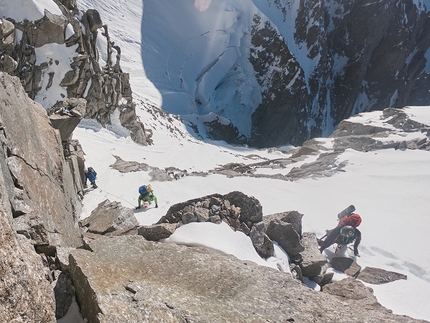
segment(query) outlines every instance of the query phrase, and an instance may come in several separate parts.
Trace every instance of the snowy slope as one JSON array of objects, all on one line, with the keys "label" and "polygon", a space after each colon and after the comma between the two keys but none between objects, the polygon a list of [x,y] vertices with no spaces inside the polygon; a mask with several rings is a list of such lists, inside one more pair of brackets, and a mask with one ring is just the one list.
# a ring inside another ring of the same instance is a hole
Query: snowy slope
[{"label": "snowy slope", "polygon": [[[225,194],[235,189],[256,197],[262,203],[264,215],[293,209],[303,213],[303,229],[322,236],[326,229],[336,226],[336,214],[350,204],[354,204],[364,220],[360,227],[364,239],[359,248],[361,256],[357,261],[363,268],[367,266],[377,267],[406,274],[409,279],[384,285],[371,285],[379,301],[397,314],[405,314],[417,318],[430,319],[430,311],[425,300],[430,296],[430,255],[425,251],[430,239],[426,229],[430,226],[430,219],[427,215],[427,202],[430,197],[430,155],[429,151],[389,149],[365,153],[348,149],[338,158],[347,164],[343,171],[331,177],[316,179],[305,179],[293,182],[263,178],[240,177],[230,178],[221,175],[187,176],[176,181],[160,182],[151,180],[150,172],[119,173],[109,166],[115,162],[114,154],[125,160],[143,162],[153,167],[165,168],[171,166],[191,171],[208,171],[217,166],[232,162],[252,163],[260,160],[281,158],[283,154],[279,151],[255,150],[244,148],[228,147],[221,143],[206,143],[187,138],[175,137],[160,127],[157,133],[157,144],[149,147],[138,146],[127,138],[118,138],[105,130],[95,131],[84,127],[76,130],[75,138],[80,140],[86,153],[87,164],[95,167],[99,174],[98,184],[101,190],[91,192],[85,197],[83,218],[87,216],[96,205],[106,199],[120,201],[124,206],[131,207],[137,205],[137,189],[141,184],[151,182],[159,202],[159,208],[135,214],[141,224],[152,224],[165,214],[172,204],[214,193]],[[189,227],[180,230],[171,237],[172,241],[193,245],[203,245],[236,255],[239,259],[247,259],[255,261],[256,253],[222,231],[197,225],[196,228]],[[418,107],[407,109],[416,119],[430,124],[430,107]],[[368,113],[353,118],[375,125],[381,123],[378,113]],[[385,140],[404,140],[405,136],[393,135]],[[409,134],[410,138],[425,134]],[[306,162],[312,161],[316,157],[310,156]],[[330,147],[330,140],[326,139],[326,145]]]}]

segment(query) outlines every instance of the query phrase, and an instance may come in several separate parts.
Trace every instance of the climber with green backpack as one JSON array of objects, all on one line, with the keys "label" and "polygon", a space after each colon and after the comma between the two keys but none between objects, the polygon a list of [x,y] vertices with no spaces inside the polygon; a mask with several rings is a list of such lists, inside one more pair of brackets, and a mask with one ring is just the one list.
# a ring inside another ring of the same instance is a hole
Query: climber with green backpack
[{"label": "climber with green backpack", "polygon": [[143,200],[143,204],[144,208],[148,208],[150,204],[151,204],[153,200],[155,204],[155,208],[158,208],[158,204],[157,197],[154,195],[151,184],[147,184],[149,185],[142,185],[139,189],[138,206],[135,208],[140,210],[141,206]]},{"label": "climber with green backpack", "polygon": [[323,251],[334,243],[336,243],[339,245],[347,245],[354,242],[354,255],[359,257],[358,247],[361,241],[361,232],[357,228],[362,221],[360,215],[353,213],[355,209],[354,205],[350,205],[350,206],[338,214],[338,219],[339,223],[335,228],[331,230],[327,230],[327,234],[319,240],[318,238],[318,243],[320,247],[321,254]]}]

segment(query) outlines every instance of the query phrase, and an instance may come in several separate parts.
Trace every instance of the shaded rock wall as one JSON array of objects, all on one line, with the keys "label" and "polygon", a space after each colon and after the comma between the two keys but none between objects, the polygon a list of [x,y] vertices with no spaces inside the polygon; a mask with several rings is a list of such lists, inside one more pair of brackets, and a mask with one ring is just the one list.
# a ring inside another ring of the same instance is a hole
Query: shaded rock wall
[{"label": "shaded rock wall", "polygon": [[[424,56],[430,45],[430,17],[422,5],[416,1],[406,0],[394,2],[372,2],[357,0],[347,2],[337,1],[296,1],[278,0],[262,12],[267,16],[267,21],[256,15],[251,38],[252,45],[249,59],[254,67],[257,79],[263,90],[262,101],[252,117],[253,133],[249,141],[251,145],[263,147],[276,146],[288,143],[299,145],[309,138],[329,135],[342,120],[359,112],[383,109],[387,107],[401,107],[408,103],[428,105],[428,75],[423,71],[427,60]],[[293,40],[288,39],[286,29],[292,18],[294,22]]]}]

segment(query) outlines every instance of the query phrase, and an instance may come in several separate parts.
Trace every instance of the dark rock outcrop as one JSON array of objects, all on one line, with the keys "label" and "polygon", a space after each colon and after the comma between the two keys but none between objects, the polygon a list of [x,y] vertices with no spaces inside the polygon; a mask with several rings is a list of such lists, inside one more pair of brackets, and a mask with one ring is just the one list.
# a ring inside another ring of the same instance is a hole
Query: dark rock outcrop
[{"label": "dark rock outcrop", "polygon": [[234,231],[239,230],[250,236],[252,242],[256,250],[261,256],[266,258],[273,255],[273,245],[270,239],[266,234],[266,228],[264,223],[262,222],[263,218],[262,207],[259,201],[255,197],[251,197],[237,191],[233,191],[225,195],[214,194],[180,203],[174,205],[170,207],[165,216],[163,216],[156,224],[169,223],[178,223],[187,224],[193,222],[208,222],[219,223],[222,221],[226,222]]},{"label": "dark rock outcrop", "polygon": [[[316,1],[302,2],[298,8],[290,6],[288,2],[279,0],[263,12],[269,21],[260,22],[261,18],[256,16],[251,38],[253,48],[249,59],[254,67],[256,76],[262,88],[262,101],[252,117],[253,129],[251,144],[259,146],[277,146],[287,143],[301,144],[307,139],[330,133],[343,119],[362,111],[382,110],[387,107],[403,106],[426,91],[412,93],[413,86],[426,76],[424,69],[426,62],[425,54],[430,45],[430,17],[422,4],[409,0],[387,3],[383,2],[373,3],[357,0],[346,3],[342,2],[322,2]],[[290,23],[291,17],[295,17],[292,39],[286,39],[285,24]],[[419,102],[427,106],[430,102]]]}]

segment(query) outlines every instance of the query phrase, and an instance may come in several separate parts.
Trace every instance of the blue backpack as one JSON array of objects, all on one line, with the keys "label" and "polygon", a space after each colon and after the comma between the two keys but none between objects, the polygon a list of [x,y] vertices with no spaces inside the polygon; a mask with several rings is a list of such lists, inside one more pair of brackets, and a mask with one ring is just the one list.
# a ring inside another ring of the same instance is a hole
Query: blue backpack
[{"label": "blue backpack", "polygon": [[148,186],[144,185],[140,187],[139,186],[139,191],[140,195],[144,196],[148,194],[147,187]]},{"label": "blue backpack", "polygon": [[88,167],[88,172],[93,174],[95,178],[97,175],[97,174],[95,170],[91,167]]}]

